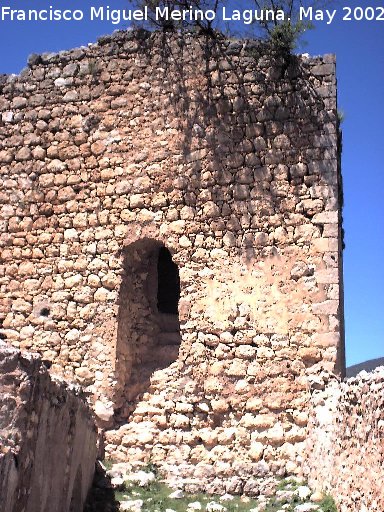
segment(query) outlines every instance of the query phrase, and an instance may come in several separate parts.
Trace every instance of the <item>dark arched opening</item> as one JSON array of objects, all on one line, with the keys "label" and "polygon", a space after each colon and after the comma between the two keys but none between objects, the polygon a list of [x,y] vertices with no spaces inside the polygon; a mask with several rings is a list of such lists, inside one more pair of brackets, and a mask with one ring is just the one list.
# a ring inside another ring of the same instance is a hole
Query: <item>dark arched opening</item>
[{"label": "dark arched opening", "polygon": [[121,392],[116,395],[116,420],[123,423],[135,408],[135,404],[149,387],[151,378],[154,372],[166,368],[177,359],[181,340],[178,307],[180,296],[180,282],[178,266],[173,260],[170,251],[161,243],[152,239],[142,239],[124,248],[124,268],[119,296],[119,302],[117,344],[117,375]]}]

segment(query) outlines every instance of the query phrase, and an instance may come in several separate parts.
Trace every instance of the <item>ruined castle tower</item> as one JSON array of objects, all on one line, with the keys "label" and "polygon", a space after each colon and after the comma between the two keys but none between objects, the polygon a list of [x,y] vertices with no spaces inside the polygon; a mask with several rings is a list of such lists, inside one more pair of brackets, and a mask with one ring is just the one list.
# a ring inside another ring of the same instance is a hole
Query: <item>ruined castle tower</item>
[{"label": "ruined castle tower", "polygon": [[299,471],[305,433],[310,386],[322,387],[327,374],[344,371],[340,221],[341,215],[335,68],[334,56],[292,58],[289,63],[263,55],[255,42],[213,40],[195,36],[118,32],[88,47],[30,58],[29,67],[19,75],[2,78],[0,101],[0,284],[2,336],[15,346],[40,353],[55,372],[82,383],[106,432],[106,453],[120,460],[151,461],[200,481],[230,480],[234,486],[251,485],[250,476]]}]

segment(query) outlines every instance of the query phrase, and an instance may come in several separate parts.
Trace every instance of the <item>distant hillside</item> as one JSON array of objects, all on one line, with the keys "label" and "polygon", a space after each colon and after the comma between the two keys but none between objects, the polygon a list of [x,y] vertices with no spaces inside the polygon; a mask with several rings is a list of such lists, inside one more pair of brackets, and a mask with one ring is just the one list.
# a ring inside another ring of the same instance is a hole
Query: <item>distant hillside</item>
[{"label": "distant hillside", "polygon": [[356,376],[360,371],[364,370],[368,372],[373,371],[376,367],[380,366],[384,366],[384,357],[380,358],[372,359],[367,361],[356,364],[346,368],[346,376],[347,378]]}]

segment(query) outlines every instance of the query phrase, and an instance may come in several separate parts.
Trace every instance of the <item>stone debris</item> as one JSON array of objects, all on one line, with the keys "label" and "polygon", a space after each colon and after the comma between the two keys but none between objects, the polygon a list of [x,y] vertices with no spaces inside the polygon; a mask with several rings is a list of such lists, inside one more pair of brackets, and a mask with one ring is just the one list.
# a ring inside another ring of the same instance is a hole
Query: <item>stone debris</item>
[{"label": "stone debris", "polygon": [[319,510],[319,506],[315,504],[309,503],[303,503],[305,504],[301,504],[297,505],[294,509],[294,512],[309,512]]},{"label": "stone debris", "polygon": [[311,493],[310,499],[311,501],[317,503],[315,502],[319,502],[323,499],[324,495],[323,492],[317,491],[315,491],[312,495]]},{"label": "stone debris", "polygon": [[220,501],[230,501],[234,499],[233,495],[227,493],[221,496],[219,497]]},{"label": "stone debris", "polygon": [[310,497],[312,493],[311,489],[309,487],[305,486],[300,486],[296,489],[295,493],[299,496],[300,499],[304,500]]},{"label": "stone debris", "polygon": [[284,490],[280,490],[276,491],[276,497],[277,499],[282,501],[285,500],[290,500],[295,493],[296,491],[286,489]]},{"label": "stone debris", "polygon": [[120,502],[120,510],[125,511],[137,512],[141,512],[144,501],[139,499],[140,500],[125,500]]},{"label": "stone debris", "polygon": [[152,472],[137,471],[139,472],[131,473],[127,475],[126,474],[125,480],[131,483],[139,485],[141,487],[145,487],[152,482],[155,481],[155,474]]},{"label": "stone debris", "polygon": [[112,487],[116,489],[120,489],[123,487],[125,479],[120,476],[116,476],[112,478],[111,479],[111,483]]},{"label": "stone debris", "polygon": [[209,502],[206,506],[206,511],[209,512],[226,512],[227,510],[228,509],[224,506],[216,502],[212,501],[213,502]]},{"label": "stone debris", "polygon": [[197,502],[193,502],[189,503],[187,508],[192,511],[201,510],[202,508],[202,506],[200,502],[196,501]]},{"label": "stone debris", "polygon": [[176,490],[170,494],[169,497],[169,498],[174,499],[180,499],[184,497],[184,492],[181,490]]}]

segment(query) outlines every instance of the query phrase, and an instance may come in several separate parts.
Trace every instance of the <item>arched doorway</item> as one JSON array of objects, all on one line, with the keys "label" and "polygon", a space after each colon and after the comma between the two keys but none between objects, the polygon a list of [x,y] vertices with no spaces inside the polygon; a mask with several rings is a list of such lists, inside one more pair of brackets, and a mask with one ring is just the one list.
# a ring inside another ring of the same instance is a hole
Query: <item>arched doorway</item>
[{"label": "arched doorway", "polygon": [[157,370],[166,368],[177,359],[181,340],[178,307],[180,295],[180,282],[178,266],[173,260],[170,252],[162,243],[152,239],[144,238],[124,248],[123,274],[119,297],[118,329],[117,338],[117,375],[121,390],[116,405],[117,409],[116,421],[125,421],[133,409],[136,401],[149,387],[151,375]]}]

